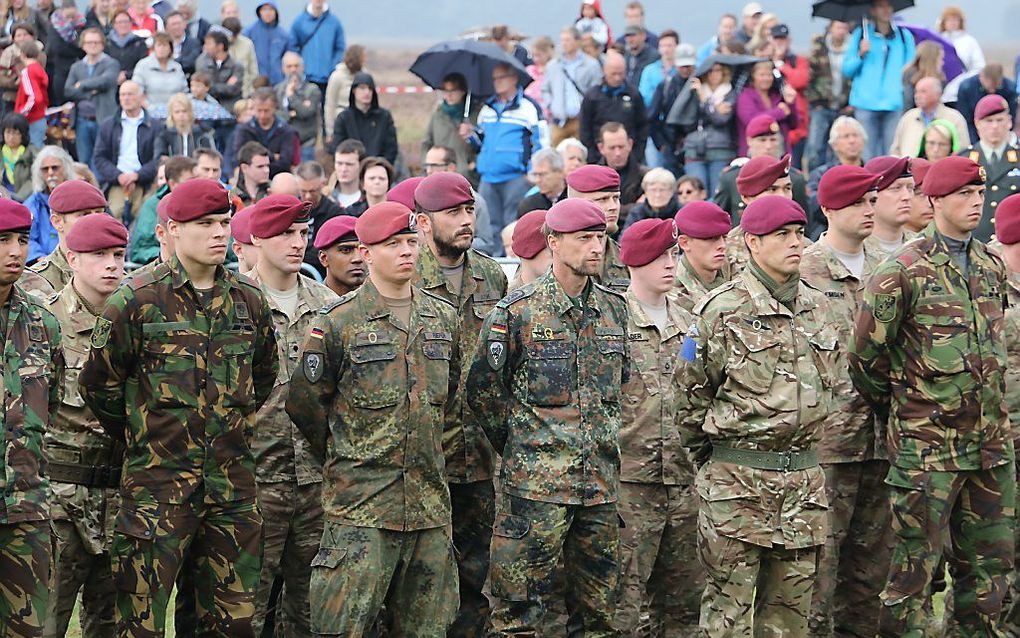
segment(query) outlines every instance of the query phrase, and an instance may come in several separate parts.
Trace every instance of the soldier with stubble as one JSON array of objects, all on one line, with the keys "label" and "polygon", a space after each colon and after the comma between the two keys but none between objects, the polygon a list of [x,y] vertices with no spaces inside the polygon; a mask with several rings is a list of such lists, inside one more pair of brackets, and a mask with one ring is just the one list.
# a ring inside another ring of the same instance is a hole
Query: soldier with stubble
[{"label": "soldier with stubble", "polygon": [[698,304],[703,297],[729,280],[729,266],[726,255],[726,237],[731,229],[731,217],[715,203],[706,201],[695,201],[684,205],[673,218],[678,230],[678,246],[682,252],[676,268],[675,287],[676,296],[682,307],[689,312]]}]

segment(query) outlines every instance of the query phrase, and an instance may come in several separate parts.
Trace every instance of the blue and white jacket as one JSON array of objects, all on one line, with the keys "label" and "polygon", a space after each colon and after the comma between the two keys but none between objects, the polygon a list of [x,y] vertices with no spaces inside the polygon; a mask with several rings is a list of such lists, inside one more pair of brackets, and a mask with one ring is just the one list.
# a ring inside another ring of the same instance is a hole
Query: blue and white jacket
[{"label": "blue and white jacket", "polygon": [[497,95],[489,98],[479,112],[475,133],[469,141],[478,151],[476,167],[481,179],[490,183],[503,183],[527,174],[533,153],[543,147],[543,142],[547,129],[541,107],[531,98],[523,94],[519,87],[517,93],[509,103],[499,104]]}]

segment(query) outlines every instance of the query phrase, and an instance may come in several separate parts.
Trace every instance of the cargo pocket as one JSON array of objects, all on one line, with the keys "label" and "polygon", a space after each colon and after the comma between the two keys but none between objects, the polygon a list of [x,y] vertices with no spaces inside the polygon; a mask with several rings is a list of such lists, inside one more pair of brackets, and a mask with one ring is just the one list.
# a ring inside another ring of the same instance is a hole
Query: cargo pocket
[{"label": "cargo pocket", "polygon": [[449,387],[450,361],[452,354],[452,337],[446,333],[429,333],[423,342],[422,346],[427,368],[428,398],[430,403],[434,405],[443,405],[448,397]]},{"label": "cargo pocket", "polygon": [[528,536],[531,529],[531,522],[525,517],[507,514],[498,514],[494,523],[491,544],[490,569],[490,586],[492,595],[497,598],[509,601],[529,601],[529,575],[531,571],[528,562]]},{"label": "cargo pocket", "polygon": [[780,338],[771,331],[770,327],[757,318],[734,317],[726,321],[726,325],[733,340],[736,345],[727,364],[727,379],[741,386],[754,395],[767,395],[771,387],[781,355]]},{"label": "cargo pocket", "polygon": [[131,508],[122,507],[116,516],[111,554],[115,584],[118,591],[125,592],[137,597],[136,605],[143,599],[151,599],[154,590],[158,587],[153,560],[154,546],[158,518],[155,512],[147,514]]},{"label": "cargo pocket", "polygon": [[252,371],[253,363],[254,349],[250,341],[230,343],[223,346],[223,354],[224,360],[227,365],[227,386],[223,404],[230,407],[246,408],[249,412],[254,410],[255,397]]},{"label": "cargo pocket", "polygon": [[[311,563],[310,590],[313,596],[316,591],[324,593],[334,591],[338,569],[345,563],[348,552],[346,548],[322,546],[318,551]],[[311,627],[314,635],[340,635],[340,626],[342,601],[324,596],[318,599],[319,604],[311,604]]]},{"label": "cargo pocket", "polygon": [[529,403],[539,407],[553,407],[570,405],[575,373],[575,348],[572,342],[560,340],[549,341],[532,342],[527,344],[527,374]]},{"label": "cargo pocket", "polygon": [[924,592],[928,579],[926,572],[925,558],[933,551],[940,548],[931,548],[932,533],[928,493],[931,474],[923,471],[902,469],[892,465],[884,482],[890,487],[890,500],[892,504],[893,528],[897,538],[891,561],[891,573],[886,589],[881,596],[884,606],[896,606],[911,597],[919,596]]},{"label": "cargo pocket", "polygon": [[380,380],[387,378],[388,369],[397,360],[397,347],[389,336],[383,335],[377,342],[373,341],[371,345],[356,345],[350,348],[349,354],[351,363],[351,401],[355,408],[380,409],[396,405],[399,399],[397,390],[380,384]]},{"label": "cargo pocket", "polygon": [[612,338],[600,337],[598,341],[599,357],[599,365],[597,377],[602,393],[603,401],[613,403],[619,402],[621,397],[622,372],[625,353],[625,343],[621,338]]}]

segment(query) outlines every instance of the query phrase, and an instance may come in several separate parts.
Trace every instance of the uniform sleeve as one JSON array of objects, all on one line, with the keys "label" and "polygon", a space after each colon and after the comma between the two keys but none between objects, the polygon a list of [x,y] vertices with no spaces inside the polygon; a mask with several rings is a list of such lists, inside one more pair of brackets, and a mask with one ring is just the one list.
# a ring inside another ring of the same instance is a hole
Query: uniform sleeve
[{"label": "uniform sleeve", "polygon": [[510,315],[508,310],[497,305],[488,315],[481,329],[477,347],[472,360],[465,390],[467,405],[474,419],[482,428],[497,453],[502,454],[507,440],[506,416],[510,397],[510,381],[512,377],[512,363],[519,348],[511,335],[509,323]]},{"label": "uniform sleeve", "polygon": [[869,281],[863,295],[863,301],[856,317],[854,329],[847,355],[851,378],[855,387],[868,402],[880,412],[888,408],[890,397],[891,344],[897,340],[901,324],[906,312],[909,299],[909,283],[898,262],[890,261],[881,266]]},{"label": "uniform sleeve", "polygon": [[304,342],[301,365],[294,372],[290,382],[285,408],[289,416],[309,443],[311,453],[321,463],[325,463],[327,439],[329,432],[328,417],[335,393],[337,380],[343,365],[344,352],[338,334],[334,334],[333,321],[326,315],[319,315],[312,324]]},{"label": "uniform sleeve", "polygon": [[727,346],[717,319],[701,317],[690,328],[682,344],[674,379],[678,389],[677,396],[676,423],[682,443],[687,450],[693,463],[699,467],[707,461],[711,451],[711,442],[702,427],[722,380]]},{"label": "uniform sleeve", "polygon": [[62,345],[62,336],[59,324],[53,316],[48,314],[44,321],[45,325],[50,337],[51,355],[49,374],[49,394],[48,398],[49,414],[51,419],[56,413],[60,406],[63,399],[65,367],[65,360]]},{"label": "uniform sleeve", "polygon": [[95,415],[104,429],[114,441],[122,441],[127,418],[127,410],[125,396],[125,382],[134,373],[137,363],[137,355],[142,345],[141,324],[132,317],[133,293],[127,286],[122,286],[108,301],[102,316],[98,318],[92,335],[90,352],[79,378],[80,392],[84,401]]},{"label": "uniform sleeve", "polygon": [[262,299],[258,321],[256,325],[256,338],[253,366],[253,379],[256,401],[256,411],[260,409],[268,399],[273,389],[279,370],[279,363],[277,351],[276,335],[271,313],[267,303]]}]

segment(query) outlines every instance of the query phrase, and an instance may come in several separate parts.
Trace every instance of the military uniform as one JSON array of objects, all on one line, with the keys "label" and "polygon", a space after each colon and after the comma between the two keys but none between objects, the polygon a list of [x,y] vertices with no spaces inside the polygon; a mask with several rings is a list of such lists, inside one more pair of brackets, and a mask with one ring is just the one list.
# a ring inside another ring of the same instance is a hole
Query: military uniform
[{"label": "military uniform", "polygon": [[[715,194],[709,194],[713,201],[730,214],[733,225],[737,226],[746,206],[737,189],[737,178],[743,165],[747,162],[749,158],[738,158],[722,171],[720,176],[718,189]],[[794,199],[804,211],[808,210],[807,181],[803,173],[799,169],[791,168],[789,171]]]},{"label": "military uniform", "polygon": [[[745,231],[739,226],[735,226],[726,236],[726,248],[727,266],[732,276],[744,270],[750,258],[750,254],[745,241]],[[812,245],[814,242],[805,236],[802,238],[805,248]]]},{"label": "military uniform", "polygon": [[[822,554],[812,607],[811,632],[813,636],[875,636],[880,605],[879,595],[888,572],[891,541],[888,493],[883,481],[888,472],[883,423],[877,423],[871,407],[853,387],[848,368],[845,364],[836,372],[833,390],[833,408],[826,419],[818,447],[821,462],[826,478],[826,490],[829,507],[829,535]],[[838,343],[845,349],[851,338],[854,321],[863,295],[864,281],[884,258],[883,254],[864,247],[863,279],[859,279],[850,272],[824,240],[805,249],[800,267],[801,280],[822,294],[838,329]]]},{"label": "military uniform", "polygon": [[313,455],[325,460],[323,490],[325,522],[319,551],[313,561],[310,596],[313,634],[363,636],[375,623],[383,604],[404,634],[441,637],[457,612],[457,571],[451,539],[451,506],[442,444],[444,411],[450,408],[459,376],[458,323],[455,311],[445,300],[413,288],[410,327],[392,313],[370,278],[360,288],[323,309],[306,337],[301,370],[292,377],[285,409],[310,443]]},{"label": "military uniform", "polygon": [[973,232],[973,236],[984,243],[994,236],[996,208],[1006,197],[1020,192],[1020,150],[1016,146],[1007,144],[1001,156],[994,163],[986,156],[982,147],[978,142],[959,152],[959,155],[967,157],[984,168],[986,172],[986,188],[983,214],[980,222]]},{"label": "military uniform", "polygon": [[[665,331],[661,334],[632,292],[626,294],[629,313],[627,336],[628,351],[633,371],[623,390],[620,439],[621,479],[618,507],[625,524],[621,531],[621,592],[616,618],[621,635],[688,637],[697,633],[701,597],[703,592],[704,576],[697,562],[697,499],[693,489],[693,468],[681,444],[672,419],[676,388],[672,380],[681,343],[694,318],[671,297],[667,303],[668,319]],[[641,626],[641,614],[646,609],[650,611],[649,626]]]},{"label": "military uniform", "polygon": [[[449,632],[450,636],[481,636],[489,610],[489,603],[482,591],[489,568],[489,548],[495,511],[495,498],[493,481],[495,453],[477,422],[469,416],[463,399],[468,367],[463,366],[452,408],[447,414],[444,426],[443,443],[452,508],[453,541],[458,553],[460,608],[457,619]],[[465,255],[462,288],[454,291],[429,245],[422,245],[417,266],[418,274],[415,285],[445,299],[459,310],[459,352],[474,353],[482,321],[507,292],[507,279],[500,266],[492,259],[474,250],[469,250]]]},{"label": "military uniform", "polygon": [[46,636],[63,636],[67,631],[72,612],[81,590],[83,636],[101,638],[115,635],[114,605],[116,596],[109,554],[115,516],[120,500],[116,490],[120,483],[123,446],[115,445],[84,402],[78,388],[79,376],[89,353],[89,343],[98,315],[69,282],[59,294],[51,296],[46,305],[61,325],[63,353],[66,365],[62,403],[51,421],[45,437],[49,462],[52,525],[55,537],[54,571],[46,629]]},{"label": "military uniform", "polygon": [[34,295],[39,303],[44,305],[56,291],[50,283],[39,274],[31,270],[26,268],[19,279],[18,284],[24,292]]},{"label": "military uniform", "polygon": [[0,327],[4,335],[3,357],[5,444],[0,485],[3,489],[0,505],[0,633],[27,638],[41,638],[48,603],[51,562],[50,516],[44,434],[61,401],[64,370],[60,328],[52,314],[15,284],[7,301],[0,309]]},{"label": "military uniform", "polygon": [[62,249],[58,246],[51,254],[36,261],[29,269],[38,274],[48,282],[54,289],[58,291],[63,289],[71,279],[73,274]]},{"label": "military uniform", "polygon": [[881,263],[868,283],[850,349],[851,375],[858,390],[877,410],[890,410],[888,447],[892,465],[887,477],[896,538],[889,577],[883,592],[879,631],[882,636],[922,635],[928,625],[925,608],[933,571],[948,541],[953,545],[946,559],[952,569],[956,620],[963,636],[995,635],[1003,597],[1013,562],[1013,524],[1015,492],[1014,450],[1007,416],[1002,405],[1006,350],[1002,332],[1006,293],[1006,271],[1001,259],[973,238],[967,246],[969,265],[966,275],[950,254],[945,240],[932,223],[893,259]]},{"label": "military uniform", "polygon": [[195,597],[201,630],[233,636],[253,636],[254,596],[260,573],[262,520],[256,504],[255,461],[250,447],[256,411],[267,401],[277,378],[276,338],[270,310],[257,285],[218,266],[212,290],[198,293],[177,257],[133,278],[112,295],[92,334],[90,355],[79,379],[83,397],[113,441],[127,441],[118,512],[111,552],[116,583],[118,634],[130,636],[162,636],[170,592],[186,551],[194,568]]},{"label": "military uniform", "polygon": [[819,549],[825,542],[827,527],[827,501],[816,446],[829,409],[839,358],[836,329],[828,321],[825,297],[800,282],[793,311],[776,300],[755,274],[747,270],[709,294],[694,310],[700,318],[685,338],[677,371],[677,423],[685,446],[699,469],[694,483],[700,498],[698,549],[708,579],[701,610],[701,630],[711,636],[806,636]]},{"label": "military uniform", "polygon": [[724,265],[717,275],[714,281],[706,285],[695,271],[685,256],[681,255],[676,269],[674,297],[683,309],[689,312],[711,291],[729,280],[729,270],[728,263]]},{"label": "military uniform", "polygon": [[[1005,375],[1005,402],[1015,449],[1017,441],[1020,437],[1020,281],[1015,273],[1011,273],[1008,280],[1007,298],[1009,306],[1005,313],[1003,328],[1007,354],[1007,367]],[[1020,582],[1015,573],[1009,583],[1009,589],[1002,616],[1002,628],[1012,635],[1020,635]],[[1014,556],[1020,555],[1020,520],[1014,519]],[[1020,467],[1016,475],[1020,478]]]},{"label": "military uniform", "polygon": [[619,521],[617,511],[620,460],[618,447],[622,384],[629,379],[629,361],[626,349],[627,310],[624,298],[591,280],[578,302],[568,297],[551,271],[501,300],[483,325],[467,382],[467,403],[498,453],[502,452],[501,485],[503,500],[497,512],[491,547],[490,582],[494,605],[489,624],[489,635],[533,632],[542,623],[543,605],[552,588],[557,560],[563,553],[572,614],[586,637],[614,635],[612,621],[618,578]]},{"label": "military uniform", "polygon": [[623,295],[630,283],[630,277],[628,269],[620,260],[620,244],[612,238],[607,238],[602,269],[597,280],[603,285]]},{"label": "military uniform", "polygon": [[[875,235],[872,234],[863,240],[863,246],[866,252],[870,253],[878,257],[879,262],[890,256],[892,253],[887,252],[882,246]],[[904,227],[902,230],[903,234],[903,245],[915,238],[918,234]]]},{"label": "military uniform", "polygon": [[[336,294],[325,286],[299,275],[297,308],[293,319],[289,318],[270,296],[266,296],[272,316],[277,339],[279,370],[272,393],[257,414],[252,451],[254,455],[260,506],[263,517],[263,553],[261,578],[256,594],[253,624],[256,635],[261,635],[270,603],[270,595],[276,580],[281,578],[285,588],[276,609],[281,610],[287,636],[304,636],[310,633],[308,592],[312,561],[318,549],[318,541],[322,534],[321,462],[311,454],[308,443],[285,411],[288,385],[293,374],[300,369],[301,347],[311,324],[324,306],[336,300]],[[256,284],[263,285],[256,268],[248,274]]]}]

